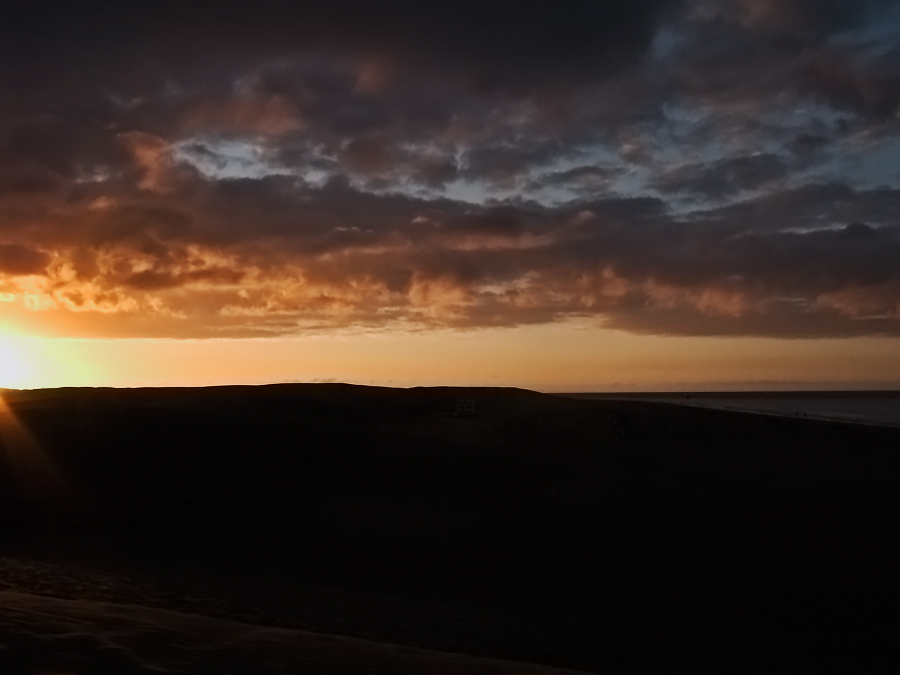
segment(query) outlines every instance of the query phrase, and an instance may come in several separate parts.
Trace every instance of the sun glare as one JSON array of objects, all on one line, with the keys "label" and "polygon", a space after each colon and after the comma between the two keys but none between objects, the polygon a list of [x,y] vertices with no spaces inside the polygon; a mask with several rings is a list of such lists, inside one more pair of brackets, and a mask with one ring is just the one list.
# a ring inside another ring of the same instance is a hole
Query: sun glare
[{"label": "sun glare", "polygon": [[0,387],[7,388],[18,388],[26,386],[31,371],[23,350],[11,338],[0,338]]}]

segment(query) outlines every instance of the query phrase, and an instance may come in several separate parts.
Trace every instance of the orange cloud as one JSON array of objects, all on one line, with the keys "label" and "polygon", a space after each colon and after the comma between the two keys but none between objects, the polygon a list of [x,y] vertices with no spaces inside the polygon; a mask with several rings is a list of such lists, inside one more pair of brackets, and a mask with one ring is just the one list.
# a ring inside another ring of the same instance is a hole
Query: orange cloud
[{"label": "orange cloud", "polygon": [[254,134],[276,137],[304,127],[304,123],[298,109],[285,97],[277,94],[267,95],[247,93],[225,101],[208,100],[193,106],[187,110],[183,117],[183,127],[190,133],[223,131]]},{"label": "orange cloud", "polygon": [[139,189],[162,193],[171,191],[173,184],[173,178],[172,174],[175,164],[172,154],[172,146],[168,141],[152,134],[138,131],[119,133],[119,138],[131,154],[141,174],[138,184]]}]

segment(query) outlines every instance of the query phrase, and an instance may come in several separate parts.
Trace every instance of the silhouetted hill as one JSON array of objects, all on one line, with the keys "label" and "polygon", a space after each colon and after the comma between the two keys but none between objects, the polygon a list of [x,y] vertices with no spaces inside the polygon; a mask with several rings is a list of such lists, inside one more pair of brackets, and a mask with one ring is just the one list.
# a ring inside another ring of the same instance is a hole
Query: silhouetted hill
[{"label": "silhouetted hill", "polygon": [[[900,430],[758,416],[635,400],[585,400],[512,389],[417,388],[405,390],[332,384],[188,389],[64,389],[5,393],[8,405],[57,468],[68,488],[39,498],[27,495],[10,459],[0,461],[1,545],[10,562],[0,576],[18,589],[43,590],[23,571],[24,559],[42,570],[50,594],[175,607],[195,612],[513,660],[610,673],[797,673],[894,672],[900,665],[895,649],[900,586],[896,553]],[[102,569],[111,579],[133,577],[145,585],[78,582]],[[457,400],[475,400],[475,416],[456,416]]]}]

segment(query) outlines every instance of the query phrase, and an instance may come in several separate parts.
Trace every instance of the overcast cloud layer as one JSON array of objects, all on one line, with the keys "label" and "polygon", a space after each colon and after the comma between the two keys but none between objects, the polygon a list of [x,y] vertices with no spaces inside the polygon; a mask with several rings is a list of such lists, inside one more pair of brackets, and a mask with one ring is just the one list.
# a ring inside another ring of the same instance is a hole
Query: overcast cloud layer
[{"label": "overcast cloud layer", "polygon": [[189,337],[277,335],[343,327],[404,328],[506,326],[593,317],[611,327],[653,334],[811,336],[900,335],[900,2],[888,0],[671,0],[519,2],[488,0],[436,3],[334,1],[300,2],[4,3],[0,17],[0,317],[50,333]]}]

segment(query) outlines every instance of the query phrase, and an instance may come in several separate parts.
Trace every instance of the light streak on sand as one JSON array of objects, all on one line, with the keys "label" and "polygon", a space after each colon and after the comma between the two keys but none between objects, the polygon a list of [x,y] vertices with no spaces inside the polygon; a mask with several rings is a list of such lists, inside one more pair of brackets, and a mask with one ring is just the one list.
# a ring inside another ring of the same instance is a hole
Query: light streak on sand
[{"label": "light streak on sand", "polygon": [[22,497],[30,501],[47,504],[66,502],[72,495],[71,486],[51,457],[45,452],[36,438],[22,423],[11,409],[4,398],[0,395],[0,444],[15,476]]}]

